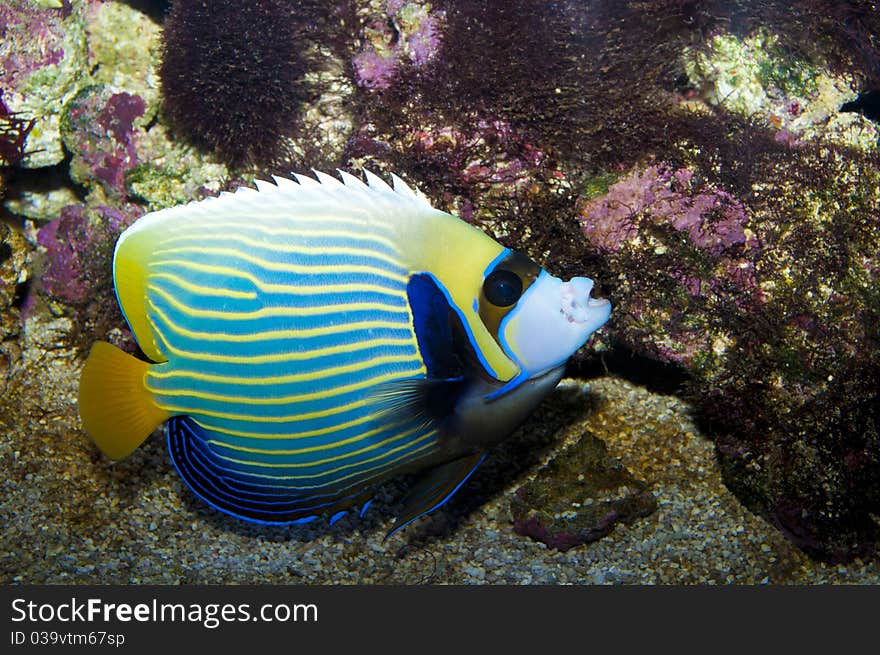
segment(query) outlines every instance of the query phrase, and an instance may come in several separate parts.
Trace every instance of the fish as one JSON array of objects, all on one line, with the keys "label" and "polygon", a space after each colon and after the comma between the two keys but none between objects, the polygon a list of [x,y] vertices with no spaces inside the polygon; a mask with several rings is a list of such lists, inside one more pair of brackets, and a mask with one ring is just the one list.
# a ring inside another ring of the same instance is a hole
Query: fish
[{"label": "fish", "polygon": [[433,207],[424,195],[393,174],[391,184],[365,170],[364,180],[341,170],[338,177],[315,171],[313,176],[277,177],[213,197],[149,213],[134,222],[118,237],[113,256],[113,280],[119,306],[146,361],[102,341],[94,342],[81,372],[77,403],[84,430],[104,456],[118,460],[131,454],[164,422],[168,452],[178,474],[195,495],[219,511],[256,524],[304,524],[324,515],[332,523],[357,507],[362,515],[380,483],[409,473],[415,477],[387,536],[446,503],[475,471],[490,448],[512,433],[559,383],[567,361],[611,315],[610,301],[592,298],[593,280],[580,276],[565,282],[458,217]]}]

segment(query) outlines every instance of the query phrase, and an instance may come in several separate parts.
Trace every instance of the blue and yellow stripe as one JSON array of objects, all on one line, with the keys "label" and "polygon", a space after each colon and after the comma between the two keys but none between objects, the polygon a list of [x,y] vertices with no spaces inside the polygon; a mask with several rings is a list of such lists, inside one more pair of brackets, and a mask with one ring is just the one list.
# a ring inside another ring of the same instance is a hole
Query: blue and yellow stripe
[{"label": "blue and yellow stripe", "polygon": [[288,522],[357,497],[365,485],[437,450],[437,430],[417,420],[391,422],[372,394],[378,384],[426,376],[426,370],[419,351],[406,291],[409,272],[388,232],[375,225],[367,232],[358,217],[323,217],[297,223],[297,230],[277,224],[226,220],[204,226],[192,221],[172,229],[155,241],[146,270],[146,314],[154,341],[165,362],[150,367],[144,381],[159,407],[178,418],[169,422],[168,441],[178,469],[196,493],[224,511],[266,522]]}]

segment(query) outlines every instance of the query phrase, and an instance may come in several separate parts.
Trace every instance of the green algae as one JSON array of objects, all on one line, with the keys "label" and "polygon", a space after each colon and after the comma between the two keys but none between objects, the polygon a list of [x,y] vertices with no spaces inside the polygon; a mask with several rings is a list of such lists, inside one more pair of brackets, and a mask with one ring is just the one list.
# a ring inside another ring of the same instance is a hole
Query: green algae
[{"label": "green algae", "polygon": [[151,211],[187,202],[206,195],[219,193],[221,183],[229,177],[229,170],[215,158],[187,144],[175,141],[163,124],[159,123],[139,134],[138,150],[152,154],[125,174],[125,188],[130,195],[144,202]]},{"label": "green algae", "polygon": [[821,66],[788,52],[781,44],[779,37],[764,28],[744,38],[726,33],[715,35],[703,48],[686,48],[681,62],[690,82],[707,103],[746,116],[758,117],[795,139],[825,138],[837,143],[869,151],[876,146],[878,135],[876,126],[860,114],[839,112],[840,107],[857,96],[857,81],[853,76],[831,72]]},{"label": "green algae", "polygon": [[611,186],[620,179],[619,173],[607,172],[600,172],[588,178],[582,188],[581,193],[582,200],[587,201],[607,194]]}]

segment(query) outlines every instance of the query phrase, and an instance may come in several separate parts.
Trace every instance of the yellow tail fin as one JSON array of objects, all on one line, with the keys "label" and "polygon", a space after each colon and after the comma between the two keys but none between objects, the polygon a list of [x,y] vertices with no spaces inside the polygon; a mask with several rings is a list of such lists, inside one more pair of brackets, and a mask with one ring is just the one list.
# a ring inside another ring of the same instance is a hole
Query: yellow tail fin
[{"label": "yellow tail fin", "polygon": [[170,418],[169,413],[157,406],[151,394],[144,384],[144,377],[150,364],[143,362],[105,342],[96,342],[93,346],[81,374],[78,400],[80,414],[84,428],[101,451],[111,459],[119,459],[130,454],[151,434],[159,424]]}]

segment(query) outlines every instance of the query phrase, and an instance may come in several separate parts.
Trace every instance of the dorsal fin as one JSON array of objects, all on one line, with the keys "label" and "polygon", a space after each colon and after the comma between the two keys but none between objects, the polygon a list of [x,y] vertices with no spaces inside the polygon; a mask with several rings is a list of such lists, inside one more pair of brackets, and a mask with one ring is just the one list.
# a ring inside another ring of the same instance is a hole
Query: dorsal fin
[{"label": "dorsal fin", "polygon": [[393,188],[371,173],[365,183],[346,173],[341,179],[315,171],[315,178],[295,174],[296,182],[276,177],[273,182],[259,181],[257,189],[243,187],[234,192],[151,213],[135,222],[118,240],[114,257],[114,278],[120,305],[140,346],[152,361],[160,362],[166,359],[153,333],[148,302],[150,263],[166,236],[195,238],[210,232],[218,222],[252,220],[262,224],[286,222],[295,227],[297,220],[344,218],[355,224],[357,230],[374,231],[396,245],[401,265],[414,273],[429,272],[442,282],[444,291],[464,324],[487,372],[497,379],[507,381],[520,371],[488,332],[473,307],[480,292],[483,270],[506,249],[478,229],[443,211],[433,208],[425,197],[394,176]]}]

